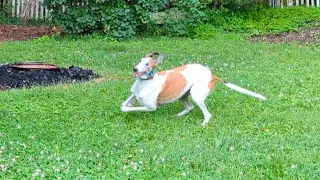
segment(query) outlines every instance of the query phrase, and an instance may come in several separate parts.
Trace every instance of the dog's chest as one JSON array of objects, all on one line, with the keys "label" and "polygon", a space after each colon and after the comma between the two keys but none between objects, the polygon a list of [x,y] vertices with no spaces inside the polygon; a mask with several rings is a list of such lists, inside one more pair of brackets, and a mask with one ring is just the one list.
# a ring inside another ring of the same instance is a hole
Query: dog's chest
[{"label": "dog's chest", "polygon": [[137,79],[133,85],[131,89],[131,91],[136,97],[140,103],[145,104],[152,103],[156,103],[157,99],[158,96],[161,90],[163,85],[166,80],[166,77],[162,76],[156,76],[151,80],[141,80]]}]

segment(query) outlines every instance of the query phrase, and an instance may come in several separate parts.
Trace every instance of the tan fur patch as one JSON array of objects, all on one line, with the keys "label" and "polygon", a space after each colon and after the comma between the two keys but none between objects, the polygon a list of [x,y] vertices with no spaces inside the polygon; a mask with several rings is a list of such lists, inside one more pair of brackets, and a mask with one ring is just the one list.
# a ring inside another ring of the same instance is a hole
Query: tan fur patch
[{"label": "tan fur patch", "polygon": [[158,75],[163,76],[167,74],[167,71],[161,71],[157,73]]},{"label": "tan fur patch", "polygon": [[152,59],[150,61],[149,59],[150,68],[151,66],[153,70],[157,65],[156,62],[156,60]]},{"label": "tan fur patch", "polygon": [[221,79],[213,74],[212,75],[211,80],[209,84],[208,83],[208,87],[209,87],[211,91],[213,91],[216,85]]},{"label": "tan fur patch", "polygon": [[[186,66],[182,66],[173,69],[169,71],[168,75],[167,73],[167,78],[165,82],[162,87],[162,89],[158,97],[158,103],[160,103],[160,104],[171,100],[179,96],[187,85],[187,81],[183,75],[180,73],[188,67]],[[157,74],[163,74],[167,72],[165,71],[161,72]]]}]

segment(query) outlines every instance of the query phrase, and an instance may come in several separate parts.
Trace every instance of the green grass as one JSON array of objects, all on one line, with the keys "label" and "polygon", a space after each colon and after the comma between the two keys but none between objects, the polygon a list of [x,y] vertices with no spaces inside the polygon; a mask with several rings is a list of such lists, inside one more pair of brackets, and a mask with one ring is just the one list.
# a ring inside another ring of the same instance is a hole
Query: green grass
[{"label": "green grass", "polygon": [[[180,38],[155,38],[116,42],[107,41],[102,38],[58,39],[43,38],[29,42],[12,42],[0,43],[0,63],[40,60],[66,67],[72,65],[92,69],[107,78],[101,83],[91,82],[16,90],[4,91],[0,92],[1,103],[0,108],[0,179],[30,179],[34,177],[73,179],[234,179],[316,179],[320,177],[319,132],[320,103],[319,50],[317,45],[303,46],[296,44],[277,44],[255,43],[242,40],[238,35],[222,34],[211,40],[203,40]],[[157,50],[166,54],[164,61],[158,69],[166,69],[191,62],[208,65],[216,75],[236,84],[267,96],[268,100],[264,102],[232,91],[220,84],[206,102],[214,116],[206,128],[201,128],[202,112],[197,108],[184,117],[174,116],[184,108],[179,102],[163,106],[154,112],[144,112],[122,113],[119,106],[130,95],[129,88],[134,81],[131,71],[133,65],[144,55]]]}]

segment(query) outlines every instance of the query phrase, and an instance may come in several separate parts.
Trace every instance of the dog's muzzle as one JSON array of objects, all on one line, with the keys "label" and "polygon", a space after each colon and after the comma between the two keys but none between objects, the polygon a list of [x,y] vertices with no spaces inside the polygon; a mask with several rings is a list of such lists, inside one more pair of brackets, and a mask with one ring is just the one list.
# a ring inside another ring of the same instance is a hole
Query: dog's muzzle
[{"label": "dog's muzzle", "polygon": [[145,74],[147,73],[145,72],[140,72],[139,73],[138,68],[134,67],[133,69],[134,75],[132,75],[136,78],[138,78],[144,75]]},{"label": "dog's muzzle", "polygon": [[135,72],[139,71],[138,70],[138,68],[134,67],[133,70]]}]

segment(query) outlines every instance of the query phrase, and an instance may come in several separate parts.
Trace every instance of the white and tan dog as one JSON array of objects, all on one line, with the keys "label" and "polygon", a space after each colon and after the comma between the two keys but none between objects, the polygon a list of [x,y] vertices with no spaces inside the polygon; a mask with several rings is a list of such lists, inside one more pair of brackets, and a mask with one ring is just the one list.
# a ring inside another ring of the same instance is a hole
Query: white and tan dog
[{"label": "white and tan dog", "polygon": [[[165,55],[161,55],[156,59],[152,58],[159,54],[155,52],[147,55],[143,58],[140,61],[133,69],[136,80],[131,89],[132,94],[122,105],[121,109],[123,112],[136,111],[155,111],[158,105],[165,104],[181,100],[186,109],[176,115],[181,116],[186,114],[195,107],[192,104],[188,99],[189,94],[193,100],[201,109],[204,115],[204,120],[201,125],[204,126],[210,121],[211,116],[205,104],[205,99],[214,89],[217,83],[221,82],[228,87],[239,92],[264,100],[267,99],[263,96],[222,80],[213,74],[208,68],[198,64],[190,64],[182,66],[169,70],[163,71],[156,73],[155,70],[156,66],[161,62]],[[136,108],[133,103],[134,99],[137,99],[142,106]]]}]

